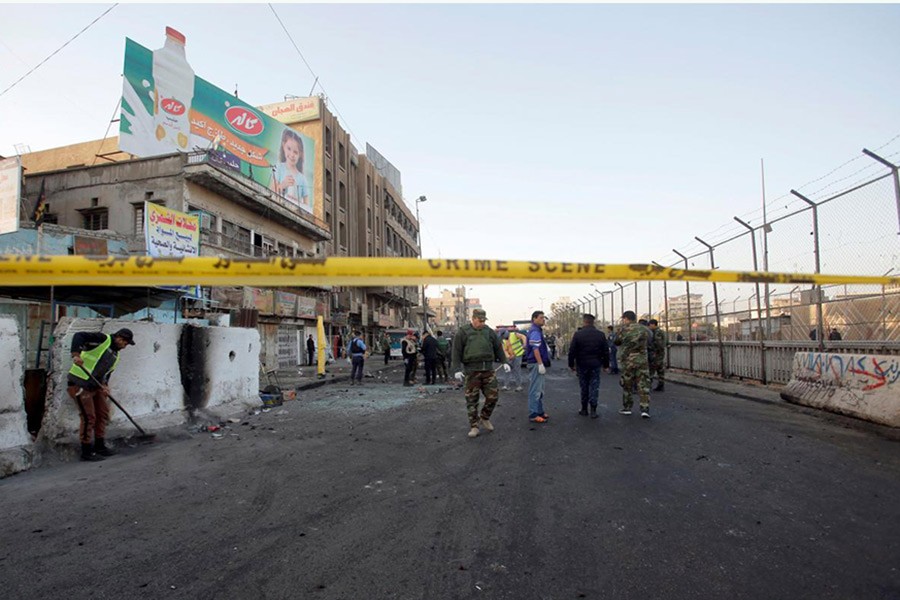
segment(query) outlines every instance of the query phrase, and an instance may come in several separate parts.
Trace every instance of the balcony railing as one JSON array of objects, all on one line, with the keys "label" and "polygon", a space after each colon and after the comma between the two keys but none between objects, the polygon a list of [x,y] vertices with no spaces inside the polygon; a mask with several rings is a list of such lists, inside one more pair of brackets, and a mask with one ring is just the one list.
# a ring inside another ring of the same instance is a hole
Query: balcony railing
[{"label": "balcony railing", "polygon": [[192,166],[203,164],[223,174],[241,184],[250,188],[253,192],[266,198],[273,203],[292,213],[300,219],[320,229],[330,232],[329,224],[311,213],[301,210],[292,202],[251,178],[245,176],[240,172],[219,163],[217,159],[210,159],[211,151],[198,151],[186,154],[187,164]]}]

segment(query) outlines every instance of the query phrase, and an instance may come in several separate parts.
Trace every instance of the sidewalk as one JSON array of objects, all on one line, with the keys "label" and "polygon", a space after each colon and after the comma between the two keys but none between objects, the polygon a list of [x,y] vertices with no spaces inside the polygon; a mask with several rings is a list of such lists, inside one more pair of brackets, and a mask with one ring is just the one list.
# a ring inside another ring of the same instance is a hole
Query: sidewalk
[{"label": "sidewalk", "polygon": [[666,381],[736,397],[750,400],[782,405],[789,405],[780,396],[780,391],[784,386],[780,384],[771,384],[767,385],[751,380],[724,380],[718,377],[701,375],[672,370],[667,370],[665,374]]},{"label": "sidewalk", "polygon": [[[349,381],[351,372],[351,366],[346,359],[339,359],[325,366],[325,376],[321,378],[317,376],[317,367],[304,365],[289,369],[280,369],[270,373],[268,377],[261,370],[260,375],[260,390],[269,385],[277,385],[283,390],[308,390],[329,384]],[[404,365],[403,361],[394,359],[390,361],[388,365],[384,364],[383,356],[379,355],[367,359],[364,366],[364,379],[374,379],[394,378],[399,375],[398,383],[402,383]],[[421,364],[419,370],[419,378],[423,377]]]}]

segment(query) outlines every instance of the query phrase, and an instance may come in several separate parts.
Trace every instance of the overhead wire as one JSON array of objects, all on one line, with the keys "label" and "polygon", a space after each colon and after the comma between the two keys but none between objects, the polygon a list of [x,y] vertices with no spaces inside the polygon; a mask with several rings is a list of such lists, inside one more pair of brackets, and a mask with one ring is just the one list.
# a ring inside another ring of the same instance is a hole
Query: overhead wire
[{"label": "overhead wire", "polygon": [[351,139],[355,139],[361,146],[362,142],[359,137],[354,134],[347,121],[340,112],[336,104],[322,84],[319,77],[313,70],[282,20],[271,3],[268,6],[304,64],[314,78],[314,83],[311,92],[315,89],[316,85],[320,88],[327,98],[329,103],[343,123],[351,137]]},{"label": "overhead wire", "polygon": [[0,93],[0,98],[31,74],[80,36],[112,10],[118,6],[118,2],[110,7],[57,49],[1,92]]}]

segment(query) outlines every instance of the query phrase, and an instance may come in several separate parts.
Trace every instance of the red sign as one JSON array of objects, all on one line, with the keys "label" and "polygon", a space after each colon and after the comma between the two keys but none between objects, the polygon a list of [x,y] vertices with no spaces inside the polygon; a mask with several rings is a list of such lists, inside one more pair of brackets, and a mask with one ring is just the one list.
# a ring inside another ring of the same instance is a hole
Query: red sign
[{"label": "red sign", "polygon": [[245,107],[239,106],[235,106],[228,108],[225,112],[225,116],[226,120],[230,126],[240,133],[253,136],[258,135],[263,132],[264,126],[262,119],[252,111]]},{"label": "red sign", "polygon": [[183,115],[186,109],[185,105],[176,99],[174,98],[165,98],[160,103],[163,110],[168,113],[177,116]]}]

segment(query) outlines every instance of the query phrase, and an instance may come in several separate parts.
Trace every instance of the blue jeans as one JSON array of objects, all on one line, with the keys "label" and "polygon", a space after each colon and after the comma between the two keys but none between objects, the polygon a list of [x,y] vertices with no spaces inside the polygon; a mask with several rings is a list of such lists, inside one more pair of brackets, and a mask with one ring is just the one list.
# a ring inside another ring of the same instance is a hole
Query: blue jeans
[{"label": "blue jeans", "polygon": [[592,368],[577,368],[577,372],[580,386],[582,408],[586,408],[588,404],[596,409],[598,402],[600,379],[600,366]]},{"label": "blue jeans", "polygon": [[532,363],[528,365],[530,372],[530,382],[528,392],[528,399],[529,419],[543,415],[545,411],[542,402],[545,376],[539,373],[537,363]]},{"label": "blue jeans", "polygon": [[351,376],[351,380],[355,379],[360,382],[363,378],[364,356],[362,355],[353,355],[351,358],[352,367]]},{"label": "blue jeans", "polygon": [[617,358],[617,346],[613,344],[609,344],[609,348],[610,368],[612,373],[618,373],[619,371],[618,363]]},{"label": "blue jeans", "polygon": [[521,370],[522,356],[518,356],[508,361],[511,368],[510,372],[506,374],[505,383],[506,386],[511,387],[514,379],[515,381],[515,387],[522,387],[522,377]]}]

